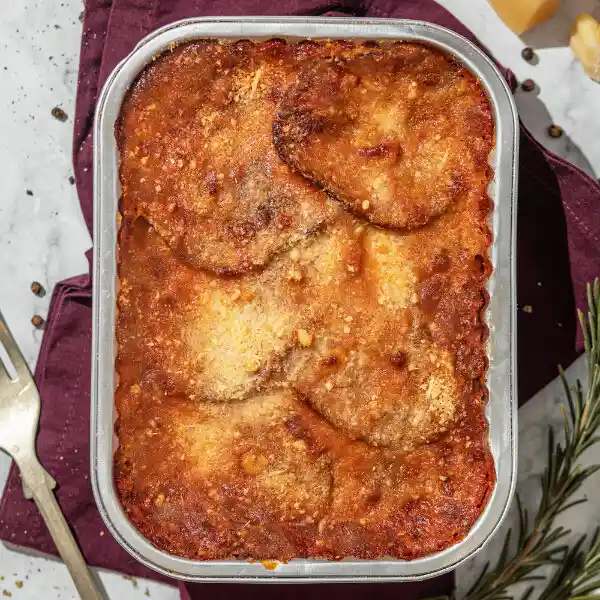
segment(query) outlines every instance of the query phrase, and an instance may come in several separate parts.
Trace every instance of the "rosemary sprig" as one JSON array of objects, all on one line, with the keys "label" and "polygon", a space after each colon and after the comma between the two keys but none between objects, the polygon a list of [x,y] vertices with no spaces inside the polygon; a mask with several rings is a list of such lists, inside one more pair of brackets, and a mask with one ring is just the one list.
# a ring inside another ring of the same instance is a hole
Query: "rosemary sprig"
[{"label": "rosemary sprig", "polygon": [[586,550],[585,547],[586,535],[581,536],[571,548],[565,550],[561,563],[539,596],[537,600],[583,600],[600,599],[600,593],[595,593],[600,587],[600,542],[599,531],[597,528]]},{"label": "rosemary sprig", "polygon": [[[598,431],[600,424],[600,283],[597,278],[593,285],[587,285],[588,314],[579,313],[589,371],[588,387],[585,393],[580,381],[570,388],[563,370],[559,368],[566,400],[563,404],[564,441],[557,441],[553,427],[548,430],[548,461],[541,478],[542,498],[531,527],[528,514],[517,497],[519,520],[517,547],[511,551],[512,530],[508,531],[499,557],[492,570],[488,562],[466,596],[467,600],[509,600],[513,597],[507,589],[517,583],[547,579],[535,572],[542,566],[552,566],[554,573],[540,597],[544,600],[600,600],[600,594],[592,593],[600,583],[600,541],[597,531],[585,551],[585,535],[569,548],[564,539],[571,531],[554,523],[556,517],[566,510],[587,500],[573,497],[589,477],[600,469],[600,464],[583,467],[577,463],[582,454],[591,446],[600,441]],[[527,600],[534,591],[533,585],[521,599]]]}]

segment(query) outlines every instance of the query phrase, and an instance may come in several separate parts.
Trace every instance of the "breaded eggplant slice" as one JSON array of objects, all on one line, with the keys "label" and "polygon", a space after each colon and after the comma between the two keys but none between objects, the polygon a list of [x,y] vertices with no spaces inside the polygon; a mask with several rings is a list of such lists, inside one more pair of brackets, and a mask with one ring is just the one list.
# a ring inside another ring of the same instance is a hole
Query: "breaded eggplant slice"
[{"label": "breaded eggplant slice", "polygon": [[283,42],[274,40],[260,44],[245,42],[230,44],[204,41],[184,46],[162,56],[135,83],[124,104],[118,134],[121,157],[122,210],[125,216],[144,216],[173,250],[194,266],[220,273],[235,274],[263,267],[276,254],[318,230],[337,210],[334,202],[286,165],[273,147],[271,127],[277,103],[294,72],[294,65],[325,50],[320,45],[288,46]]},{"label": "breaded eggplant slice", "polygon": [[120,250],[124,265],[119,269],[118,322],[118,346],[123,366],[120,371],[121,381],[156,382],[169,394],[186,394],[190,399],[217,402],[233,402],[243,400],[258,391],[281,383],[282,361],[294,347],[309,345],[330,305],[353,275],[346,269],[350,257],[356,253],[361,240],[354,233],[351,217],[342,213],[343,224],[330,226],[318,234],[304,240],[290,251],[281,253],[264,269],[235,277],[218,275],[183,264],[143,218],[123,222],[120,232]]},{"label": "breaded eggplant slice", "polygon": [[475,183],[488,180],[488,157],[494,143],[493,119],[484,93],[477,79],[466,69],[441,52],[423,45],[400,43],[389,47],[340,59],[336,58],[321,60],[302,68],[295,84],[288,89],[273,124],[274,141],[280,155],[287,163],[333,196],[350,210],[375,224],[386,227],[412,229],[422,226],[445,211]]}]

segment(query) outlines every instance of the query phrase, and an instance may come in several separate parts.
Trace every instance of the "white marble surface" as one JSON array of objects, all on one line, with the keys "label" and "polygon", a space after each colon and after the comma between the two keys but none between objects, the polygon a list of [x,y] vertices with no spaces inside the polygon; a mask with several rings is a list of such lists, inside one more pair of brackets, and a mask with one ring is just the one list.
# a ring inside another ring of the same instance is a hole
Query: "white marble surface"
[{"label": "white marble surface", "polygon": [[[53,287],[57,281],[82,272],[87,266],[84,253],[91,243],[79,210],[75,189],[67,180],[71,174],[71,139],[81,25],[78,18],[82,8],[81,0],[53,1],[25,0],[0,4],[0,182],[0,307],[30,365],[34,367],[42,335],[29,324],[33,313],[45,316]],[[519,39],[504,26],[487,3],[468,0],[440,0],[442,4],[466,24],[504,65],[511,68],[520,80],[532,77],[540,88],[534,93],[517,92],[516,97],[522,119],[543,144],[596,177],[600,176],[600,86],[587,79],[566,45],[570,22],[582,10],[600,15],[600,0],[563,0],[558,16]],[[63,565],[57,562],[16,553],[0,545],[0,595],[5,588],[18,600],[74,598],[74,588]],[[535,477],[544,468],[545,425],[560,421],[560,388],[553,383],[520,410],[519,488],[527,504],[534,507],[537,497]],[[178,596],[174,588],[140,581],[135,584],[115,574],[101,574],[110,597],[144,598],[147,586],[152,598],[173,599]],[[570,527],[579,532],[587,531],[600,522],[600,507],[596,489],[590,484],[588,492],[595,500],[566,515]],[[459,570],[459,590],[464,590],[474,571],[497,552],[500,534],[469,564]],[[519,57],[525,45],[536,46],[539,62],[531,66]],[[565,136],[557,140],[547,137],[546,128],[553,122],[564,127]],[[70,116],[65,124],[50,117],[51,108],[59,104]],[[32,280],[40,281],[48,292],[44,298],[38,298],[29,291]],[[9,462],[0,452],[0,490],[4,484]],[[569,375],[585,374],[581,360],[569,370]],[[587,458],[600,460],[600,449]]]}]

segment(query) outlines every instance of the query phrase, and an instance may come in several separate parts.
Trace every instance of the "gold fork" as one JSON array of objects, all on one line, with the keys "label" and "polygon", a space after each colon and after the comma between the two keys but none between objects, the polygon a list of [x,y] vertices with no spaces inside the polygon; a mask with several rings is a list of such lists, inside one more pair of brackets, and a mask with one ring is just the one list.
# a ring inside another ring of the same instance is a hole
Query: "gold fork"
[{"label": "gold fork", "polygon": [[39,462],[35,448],[35,442],[40,412],[40,395],[26,363],[0,311],[0,344],[4,347],[17,375],[12,379],[0,355],[0,447],[11,455],[20,470],[25,498],[34,500],[39,509],[59,552],[73,579],[82,600],[102,600],[103,596],[82,555],[53,493],[56,483]]}]

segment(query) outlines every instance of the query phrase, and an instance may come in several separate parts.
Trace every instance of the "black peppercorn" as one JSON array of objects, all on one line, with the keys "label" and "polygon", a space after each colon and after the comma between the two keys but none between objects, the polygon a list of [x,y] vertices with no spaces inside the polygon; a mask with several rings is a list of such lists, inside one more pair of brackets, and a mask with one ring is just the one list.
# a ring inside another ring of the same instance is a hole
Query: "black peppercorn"
[{"label": "black peppercorn", "polygon": [[557,138],[561,137],[563,134],[563,130],[560,126],[553,124],[548,129],[548,133],[550,137]]},{"label": "black peppercorn", "polygon": [[535,53],[533,49],[530,47],[526,47],[522,50],[521,54],[522,58],[528,62],[529,62],[533,61],[535,57]]},{"label": "black peppercorn", "polygon": [[52,116],[59,121],[63,122],[67,121],[68,117],[68,116],[65,111],[61,108],[57,106],[56,105],[51,111]]},{"label": "black peppercorn", "polygon": [[43,318],[39,315],[34,315],[31,320],[32,325],[38,329],[42,329],[44,325],[45,322]]},{"label": "black peppercorn", "polygon": [[45,290],[39,282],[35,281],[31,283],[31,290],[36,296],[43,297],[45,294]]},{"label": "black peppercorn", "polygon": [[529,92],[534,90],[536,86],[535,83],[532,79],[527,79],[522,82],[521,87],[524,91]]}]

